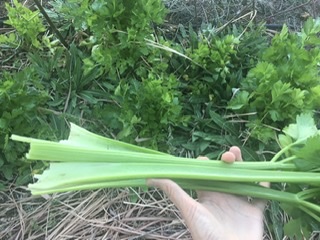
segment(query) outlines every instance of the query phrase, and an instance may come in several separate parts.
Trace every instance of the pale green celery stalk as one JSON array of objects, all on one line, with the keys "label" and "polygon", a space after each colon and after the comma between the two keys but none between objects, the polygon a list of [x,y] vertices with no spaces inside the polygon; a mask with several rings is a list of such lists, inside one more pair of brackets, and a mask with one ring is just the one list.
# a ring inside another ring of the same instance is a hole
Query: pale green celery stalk
[{"label": "pale green celery stalk", "polygon": [[93,190],[101,188],[107,188],[138,187],[145,187],[146,185],[146,180],[144,179],[136,179],[134,180],[112,181],[105,182],[101,182],[85,184],[81,184],[51,188],[44,187],[44,188],[38,186],[38,183],[30,184],[28,185],[28,189],[31,191],[32,195],[38,195],[54,193],[61,192],[75,191],[82,190]]},{"label": "pale green celery stalk", "polygon": [[[285,162],[239,162],[228,164],[218,161],[203,161],[192,159],[179,158],[151,150],[105,138],[87,131],[71,123],[71,132],[68,140],[57,143],[12,135],[12,139],[19,141],[27,142],[31,144],[27,158],[31,160],[42,160],[51,161],[50,168],[44,171],[42,175],[36,175],[38,182],[28,185],[33,194],[39,194],[78,190],[92,189],[110,187],[142,187],[146,185],[145,178],[169,178],[174,180],[184,188],[225,192],[250,196],[295,204],[315,219],[319,219],[320,207],[303,199],[305,197],[312,198],[313,191],[295,194],[254,186],[253,182],[277,182],[306,183],[320,186],[320,175],[316,173],[295,172],[296,168],[293,164]],[[274,160],[278,158],[279,154]]]},{"label": "pale green celery stalk", "polygon": [[[31,143],[31,149],[27,155],[27,159],[34,160],[61,161],[88,161],[92,162],[96,161],[113,162],[120,162],[124,156],[124,161],[129,161],[140,162],[150,161],[155,162],[159,159],[158,158],[147,156],[142,156],[141,153],[145,153],[163,155],[164,157],[158,160],[161,162],[172,162],[179,160],[177,163],[184,164],[193,164],[207,166],[207,165],[216,164],[221,165],[220,161],[200,161],[193,159],[178,158],[161,152],[125,143],[98,135],[90,132],[72,123],[71,124],[71,129],[68,140],[63,140],[59,143],[14,135],[12,135],[11,139],[24,142]],[[253,169],[266,169],[289,170],[295,170],[296,168],[294,164],[289,164],[277,163],[271,164],[268,162],[236,162],[232,164],[238,168]],[[131,152],[139,152],[136,156]],[[226,165],[223,162],[222,165]]]},{"label": "pale green celery stalk", "polygon": [[299,194],[298,192],[298,196],[299,198],[304,200],[314,198],[312,197],[316,196],[320,194],[320,188],[313,188],[311,189],[306,189],[302,191]]},{"label": "pale green celery stalk", "polygon": [[126,143],[115,140],[98,135],[90,132],[85,129],[78,126],[72,123],[71,124],[71,130],[67,141],[62,141],[65,143],[72,144],[85,147],[90,146],[96,148],[97,148],[101,147],[102,149],[113,150],[122,150],[135,152],[144,153],[164,155],[169,155],[164,153],[157,151],[141,147]]},{"label": "pale green celery stalk", "polygon": [[[222,182],[214,180],[197,180],[173,179],[183,188],[210,191],[215,191],[227,193],[236,194],[269,200],[273,200],[293,204],[297,207],[303,210],[319,221],[320,207],[306,201],[302,198],[300,193],[296,194],[270,189],[255,184],[245,183],[247,184],[237,183]],[[34,195],[68,191],[83,190],[103,188],[133,187],[145,187],[146,183],[145,179],[115,180],[117,181],[105,181],[89,183],[84,181],[73,183],[68,182],[60,186],[55,186],[49,187],[46,181],[54,181],[53,179],[57,177],[57,172],[59,172],[61,168],[65,169],[66,166],[58,166],[62,163],[54,163],[51,165],[53,172],[45,171],[44,174],[39,176],[39,182],[29,185],[29,188]],[[69,165],[74,165],[77,163],[66,163]],[[318,214],[318,215],[314,213],[315,210]],[[75,165],[73,169],[77,169]],[[42,185],[42,179],[44,184]]]},{"label": "pale green celery stalk", "polygon": [[289,150],[294,146],[299,144],[305,141],[307,139],[303,139],[298,141],[297,141],[290,144],[281,149],[280,151],[276,153],[270,161],[271,162],[276,162],[283,154]]},{"label": "pale green celery stalk", "polygon": [[92,145],[84,146],[73,144],[66,144],[66,142],[60,142],[60,143],[41,140],[12,135],[13,140],[31,143],[30,150],[26,157],[30,160],[56,161],[63,162],[110,162],[119,163],[124,162],[147,163],[157,163],[180,164],[194,166],[235,168],[240,169],[261,169],[268,170],[266,169],[287,170],[295,170],[296,168],[294,164],[275,163],[263,162],[236,162],[232,164],[227,164],[220,161],[213,160],[209,161],[200,161],[196,159],[188,159],[179,157],[175,157],[167,154],[156,154],[132,152],[127,150],[110,150],[101,147],[95,148]]},{"label": "pale green celery stalk", "polygon": [[[293,147],[300,144],[304,143],[310,136],[306,137],[308,138],[304,138],[296,141],[284,147],[278,152],[276,153],[270,161],[271,162],[275,162],[285,153]],[[282,160],[281,162],[284,162],[291,161],[297,157],[294,156],[292,156],[289,158],[284,159],[285,161]]]},{"label": "pale green celery stalk", "polygon": [[[141,147],[126,143],[115,140],[98,135],[90,132],[85,129],[78,126],[70,122],[71,127],[69,135],[67,140],[62,140],[59,142],[65,145],[70,145],[88,148],[93,148],[95,149],[100,148],[106,150],[122,150],[134,152],[145,153],[164,155],[169,155],[164,153],[157,151]],[[25,137],[14,135],[12,135],[11,139],[24,142],[31,143],[53,143],[50,141],[40,140],[32,138]]]},{"label": "pale green celery stalk", "polygon": [[[262,186],[254,185],[239,183],[233,183],[210,181],[200,181],[192,182],[188,180],[183,182],[175,181],[181,186],[187,186],[188,188],[207,191],[212,191],[236,194],[269,200],[279,201],[279,202],[291,204],[302,210],[318,221],[320,222],[320,206],[316,204],[307,201],[301,196],[304,195],[304,191],[295,194],[293,193],[285,192],[263,187]],[[315,193],[313,196],[316,196],[317,191],[318,193],[320,188],[314,189],[313,193]]]},{"label": "pale green celery stalk", "polygon": [[38,188],[59,188],[78,185],[110,181],[118,181],[139,179],[154,178],[187,179],[192,180],[210,180],[232,182],[277,182],[300,183],[304,183],[320,185],[320,175],[316,173],[287,172],[263,170],[253,170],[218,167],[211,167],[193,166],[177,164],[157,163],[133,163],[129,162],[123,163],[69,162],[61,162],[59,163],[51,163],[49,170],[44,171],[42,175],[35,175],[39,180],[36,184]]}]

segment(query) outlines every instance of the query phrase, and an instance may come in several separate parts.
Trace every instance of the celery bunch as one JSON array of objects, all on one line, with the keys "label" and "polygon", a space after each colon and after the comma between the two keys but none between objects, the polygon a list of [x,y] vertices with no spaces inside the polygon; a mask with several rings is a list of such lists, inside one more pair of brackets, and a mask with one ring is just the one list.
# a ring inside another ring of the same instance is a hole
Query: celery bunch
[{"label": "celery bunch", "polygon": [[[297,123],[290,125],[283,130],[283,134],[278,136],[282,149],[270,161],[262,162],[237,162],[230,164],[215,160],[207,161],[202,161],[177,157],[103,137],[92,133],[72,123],[69,139],[58,142],[54,142],[13,135],[12,140],[30,143],[30,149],[27,155],[27,159],[49,161],[51,166],[41,174],[34,177],[39,180],[27,186],[34,195],[58,192],[115,187],[145,187],[147,178],[169,178],[175,181],[184,188],[191,189],[217,191],[243,195],[277,201],[290,206],[315,220],[320,222],[320,208],[319,204],[320,188],[320,134],[311,115],[305,114],[297,117]],[[283,183],[283,189],[265,188],[256,183],[261,182]]]}]

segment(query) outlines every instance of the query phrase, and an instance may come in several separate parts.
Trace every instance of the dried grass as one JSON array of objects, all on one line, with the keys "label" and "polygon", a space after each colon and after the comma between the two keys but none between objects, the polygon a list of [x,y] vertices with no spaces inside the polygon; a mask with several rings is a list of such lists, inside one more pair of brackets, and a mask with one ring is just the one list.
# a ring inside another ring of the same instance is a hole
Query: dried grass
[{"label": "dried grass", "polygon": [[170,11],[168,22],[175,24],[180,23],[186,25],[191,24],[198,29],[202,23],[211,24],[216,27],[219,27],[230,21],[240,18],[246,14],[251,13],[250,17],[243,20],[249,21],[253,16],[257,22],[263,21],[269,24],[283,25],[285,22],[292,30],[300,30],[303,23],[309,16],[315,18],[320,16],[320,0],[241,0],[163,0]]},{"label": "dried grass", "polygon": [[[53,240],[57,239],[61,240],[68,239],[121,239],[125,240],[144,239],[191,239],[190,235],[179,215],[177,210],[162,193],[156,190],[152,190],[145,192],[140,190],[116,189],[102,189],[95,191],[88,191],[54,194],[50,196],[34,197],[22,188],[14,187],[9,192],[0,192],[0,239],[7,240],[22,240],[26,239],[30,240],[47,239]],[[131,200],[136,197],[136,201]]]}]

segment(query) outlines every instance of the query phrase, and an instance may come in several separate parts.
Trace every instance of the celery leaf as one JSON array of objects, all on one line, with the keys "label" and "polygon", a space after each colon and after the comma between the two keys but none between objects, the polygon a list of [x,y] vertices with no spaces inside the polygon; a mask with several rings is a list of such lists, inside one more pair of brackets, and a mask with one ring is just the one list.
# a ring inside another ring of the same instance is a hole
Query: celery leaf
[{"label": "celery leaf", "polygon": [[294,160],[295,165],[299,168],[299,169],[308,171],[309,170],[313,170],[320,169],[320,135],[316,135],[308,139],[305,144],[301,149],[297,150],[295,154],[298,158],[299,159]]},{"label": "celery leaf", "polygon": [[303,113],[305,114],[298,115],[296,119],[296,124],[291,124],[283,129],[284,133],[292,138],[297,141],[302,141],[307,139],[312,136],[314,136],[317,132],[318,134],[318,130],[315,123],[311,113]]},{"label": "celery leaf", "polygon": [[284,229],[285,235],[286,235],[293,238],[302,239],[306,239],[304,238],[308,235],[309,236],[310,234],[307,224],[300,219],[292,219],[287,223],[285,224]]}]

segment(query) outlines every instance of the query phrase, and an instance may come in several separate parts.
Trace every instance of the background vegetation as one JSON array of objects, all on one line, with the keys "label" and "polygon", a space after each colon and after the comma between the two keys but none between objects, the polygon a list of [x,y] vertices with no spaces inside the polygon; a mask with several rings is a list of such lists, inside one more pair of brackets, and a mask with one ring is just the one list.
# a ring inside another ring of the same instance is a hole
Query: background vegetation
[{"label": "background vegetation", "polygon": [[[318,1],[219,1],[215,3],[210,1],[110,0],[77,0],[45,2],[46,15],[30,1],[20,3],[16,0],[7,2],[0,19],[0,107],[0,186],[2,190],[0,198],[3,215],[0,215],[0,239],[21,238],[43,239],[45,235],[51,239],[61,239],[68,234],[81,239],[88,238],[87,232],[57,232],[61,220],[72,218],[71,212],[77,209],[79,218],[86,208],[79,207],[82,201],[96,204],[103,195],[110,201],[104,202],[105,210],[89,214],[87,220],[81,219],[82,226],[90,222],[101,240],[106,236],[124,239],[132,235],[146,239],[186,239],[190,237],[181,223],[173,223],[176,212],[175,208],[166,209],[167,199],[155,190],[145,193],[117,190],[76,193],[67,196],[63,194],[49,197],[45,203],[43,199],[33,199],[21,189],[32,180],[32,174],[46,167],[42,164],[34,166],[25,161],[26,146],[8,140],[12,133],[59,141],[67,135],[69,122],[74,122],[94,132],[120,140],[186,157],[204,155],[216,160],[231,144],[240,146],[247,161],[269,159],[279,148],[275,136],[285,126],[294,121],[296,115],[308,110],[314,112],[317,121],[320,102],[319,71],[320,19],[315,20],[320,8]],[[302,223],[292,223],[286,217],[278,204],[273,202],[268,205],[266,217],[266,239],[300,238],[296,230],[303,229],[305,237],[317,239],[318,226],[306,229]],[[146,214],[146,219],[133,218],[137,212]],[[50,215],[41,208],[42,204],[55,213]],[[155,206],[151,210],[143,208],[142,204]],[[38,222],[31,220],[34,213],[39,218]],[[160,207],[164,215],[157,215]],[[120,225],[112,225],[116,218]],[[25,218],[19,217],[24,210]],[[65,210],[62,206],[67,201]],[[9,218],[15,219],[11,224]]]}]

